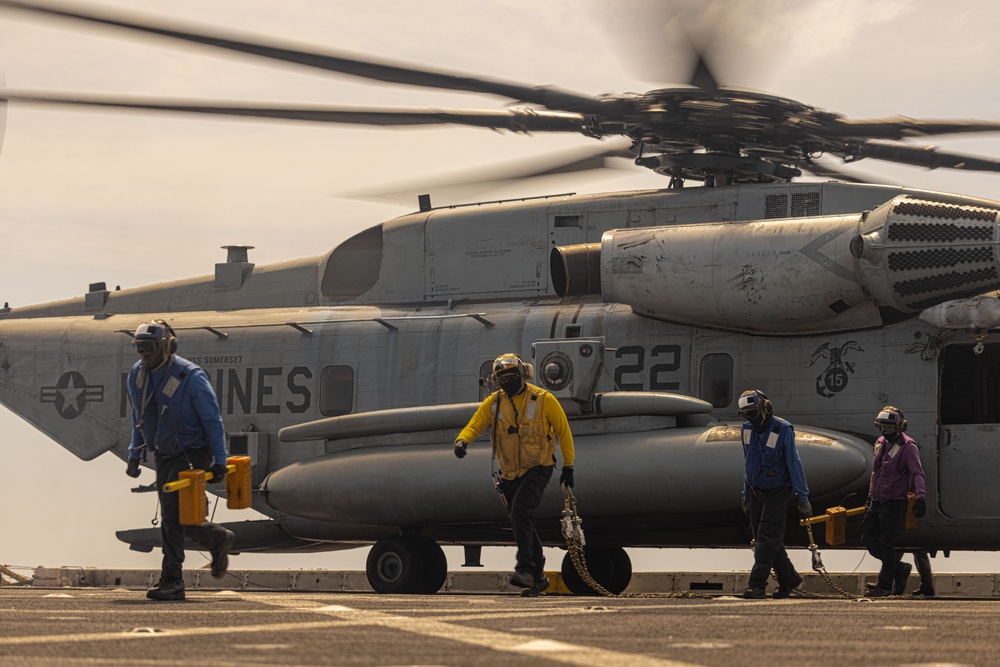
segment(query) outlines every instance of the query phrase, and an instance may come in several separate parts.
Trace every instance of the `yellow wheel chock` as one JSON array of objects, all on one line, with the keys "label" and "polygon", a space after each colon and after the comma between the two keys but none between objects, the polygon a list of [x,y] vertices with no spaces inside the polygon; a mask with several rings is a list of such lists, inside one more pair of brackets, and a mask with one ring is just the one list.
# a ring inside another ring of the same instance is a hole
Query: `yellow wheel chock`
[{"label": "yellow wheel chock", "polygon": [[865,507],[859,507],[848,509],[838,506],[827,509],[825,514],[814,516],[808,519],[800,519],[800,525],[807,526],[825,522],[826,526],[825,539],[828,545],[834,546],[844,544],[846,540],[846,529],[847,517],[865,513]]},{"label": "yellow wheel chock", "polygon": [[[180,471],[177,481],[166,483],[163,488],[164,493],[178,492],[180,525],[198,525],[205,522],[207,514],[207,504],[205,492],[205,483],[213,478],[212,473],[198,469]],[[232,509],[244,509],[251,506],[252,492],[251,459],[247,456],[232,456],[227,459],[226,491],[227,495],[227,508]]]},{"label": "yellow wheel chock", "polygon": [[[825,514],[812,517],[808,519],[799,519],[800,526],[811,526],[818,523],[826,522],[826,528],[825,539],[828,545],[835,546],[846,543],[846,523],[847,517],[859,515],[866,511],[866,507],[859,507],[848,509],[838,506],[827,509]],[[904,530],[910,530],[916,527],[917,520],[914,514],[915,495],[911,491],[908,495],[908,504],[904,524]]]}]

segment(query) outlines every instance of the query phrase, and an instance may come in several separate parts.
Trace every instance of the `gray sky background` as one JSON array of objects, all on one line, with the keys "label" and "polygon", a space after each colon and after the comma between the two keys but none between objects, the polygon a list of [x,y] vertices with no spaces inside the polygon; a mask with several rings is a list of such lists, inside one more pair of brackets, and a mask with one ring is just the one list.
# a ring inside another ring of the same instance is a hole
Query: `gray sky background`
[{"label": "gray sky background", "polygon": [[[18,306],[82,295],[92,281],[127,287],[211,273],[226,244],[254,245],[250,260],[262,264],[322,253],[366,227],[416,208],[344,198],[346,192],[415,182],[595,145],[584,137],[510,135],[475,129],[387,130],[115,112],[89,112],[13,104],[9,109],[0,158],[0,302]],[[337,0],[125,0],[74,4],[134,11],[382,59],[594,94],[645,90],[687,80],[691,63],[671,47],[678,35],[647,9],[662,3],[633,1],[529,0],[368,0],[362,3]],[[715,67],[720,83],[762,90],[853,117],[1000,118],[999,5],[988,0],[953,2],[898,0],[768,0],[710,4],[699,12],[722,29],[716,40],[731,56]],[[489,97],[374,84],[66,22],[45,22],[0,10],[0,71],[9,88],[249,101],[498,109],[507,101]],[[133,554],[113,536],[116,529],[148,526],[156,508],[155,497],[130,495],[123,463],[109,455],[81,462],[20,419],[0,407],[0,564],[158,567],[160,554]],[[551,178],[495,189],[484,198],[666,187],[664,178],[624,163],[622,171]],[[1000,174],[949,173],[863,161],[856,169],[884,182],[1000,199]],[[633,552],[636,569],[747,569],[750,552],[653,551]],[[344,553],[300,556],[238,556],[233,567],[363,567],[367,549]],[[928,140],[950,150],[1000,157],[1000,136]],[[995,555],[964,554],[934,561],[936,570],[995,570]],[[825,553],[829,569],[877,569],[877,562],[860,554]],[[486,554],[486,566],[506,570],[514,559],[511,549],[495,549]],[[794,554],[797,567],[808,569],[808,553]],[[579,486],[586,487],[586,461],[579,461]],[[460,562],[457,550],[447,550],[453,568]],[[703,6],[676,2],[679,12]],[[188,565],[200,566],[204,559],[192,553]]]}]

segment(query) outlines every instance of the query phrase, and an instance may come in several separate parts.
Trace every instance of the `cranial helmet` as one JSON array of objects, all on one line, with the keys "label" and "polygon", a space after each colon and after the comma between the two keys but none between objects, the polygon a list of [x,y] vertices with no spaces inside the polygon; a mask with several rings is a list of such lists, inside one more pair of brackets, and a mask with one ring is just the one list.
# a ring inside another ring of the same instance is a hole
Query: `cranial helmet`
[{"label": "cranial helmet", "polygon": [[890,405],[883,408],[877,415],[874,423],[884,435],[892,434],[897,435],[907,429],[908,423],[899,409]]},{"label": "cranial helmet", "polygon": [[738,400],[738,411],[741,417],[756,425],[762,424],[773,412],[772,404],[765,394],[759,390],[753,389],[742,392]]},{"label": "cranial helmet", "polygon": [[[493,363],[493,371],[491,375],[491,380],[494,385],[502,389],[509,394],[517,393],[524,385],[526,381],[533,378],[533,366],[529,363],[524,362],[519,355],[512,353],[507,353],[496,358]],[[513,385],[513,377],[517,377],[517,384]],[[508,387],[512,389],[516,386],[516,391],[508,391]]]},{"label": "cranial helmet", "polygon": [[[171,326],[162,319],[158,319],[139,325],[136,330],[133,337],[133,344],[138,352],[143,351],[143,347],[147,347],[148,351],[164,350],[165,354],[174,354],[177,350],[177,340]],[[148,348],[149,343],[153,344],[152,349]]]}]

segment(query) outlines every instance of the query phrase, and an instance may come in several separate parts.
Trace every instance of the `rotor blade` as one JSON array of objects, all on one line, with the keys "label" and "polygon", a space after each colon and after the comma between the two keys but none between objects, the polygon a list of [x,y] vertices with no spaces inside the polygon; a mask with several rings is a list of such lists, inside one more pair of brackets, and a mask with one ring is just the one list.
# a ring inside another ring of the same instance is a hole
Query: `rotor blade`
[{"label": "rotor blade", "polygon": [[[1,155],[3,146],[6,128],[7,106],[7,101],[0,99],[0,153]],[[0,91],[5,84],[5,79],[1,72],[0,75]]]},{"label": "rotor blade", "polygon": [[719,85],[715,77],[704,59],[703,54],[699,52],[696,67],[690,79],[689,84],[710,92],[714,92],[719,89]]},{"label": "rotor blade", "polygon": [[416,200],[419,194],[430,193],[439,205],[443,202],[450,204],[481,198],[499,187],[513,182],[552,175],[621,168],[613,162],[611,158],[626,158],[633,161],[634,155],[627,141],[613,141],[611,146],[603,146],[598,149],[575,150],[560,154],[533,158],[529,165],[523,160],[503,165],[496,165],[471,172],[467,170],[455,175],[401,183],[385,188],[357,190],[336,194],[340,197],[392,203],[410,204]]},{"label": "rotor blade", "polygon": [[931,169],[940,168],[987,171],[1000,171],[1000,160],[991,159],[937,151],[934,146],[917,147],[872,141],[859,144],[852,152],[844,158],[846,163],[867,157],[924,167]]},{"label": "rotor blade", "polygon": [[570,132],[592,135],[581,115],[538,110],[512,109],[496,111],[419,109],[386,109],[353,107],[307,106],[267,106],[252,104],[244,105],[105,97],[0,90],[0,101],[173,112],[361,125],[390,126],[438,125],[451,124],[510,130],[516,132]]},{"label": "rotor blade", "polygon": [[862,184],[874,184],[891,185],[883,179],[864,178],[810,159],[807,163],[798,165],[801,169],[820,177],[833,179],[842,182]]},{"label": "rotor blade", "polygon": [[0,8],[3,7],[141,32],[266,58],[379,81],[418,86],[498,95],[518,101],[538,104],[550,109],[604,114],[624,103],[619,99],[602,100],[550,87],[536,87],[464,75],[416,69],[329,53],[309,52],[275,44],[257,43],[184,29],[131,20],[110,14],[86,13],[40,4],[21,2],[17,0],[0,0]]},{"label": "rotor blade", "polygon": [[1000,121],[970,120],[923,120],[904,117],[881,119],[862,119],[856,120],[837,118],[834,123],[831,134],[843,137],[898,139],[925,136],[962,133],[1000,132]]}]

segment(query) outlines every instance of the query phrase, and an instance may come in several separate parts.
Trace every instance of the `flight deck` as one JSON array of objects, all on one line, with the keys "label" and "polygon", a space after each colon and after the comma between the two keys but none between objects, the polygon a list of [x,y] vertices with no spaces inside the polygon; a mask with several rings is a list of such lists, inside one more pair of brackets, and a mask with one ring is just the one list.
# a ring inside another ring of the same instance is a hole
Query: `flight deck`
[{"label": "flight deck", "polygon": [[691,598],[608,598],[549,594],[527,599],[512,593],[440,593],[433,595],[386,595],[333,591],[190,590],[184,602],[150,602],[139,589],[17,586],[0,588],[0,663],[15,665],[212,665],[216,667],[331,665],[535,667],[550,664],[639,667],[804,665],[841,667],[845,664],[882,665],[996,665],[997,598],[811,598],[750,601],[728,594]]}]

